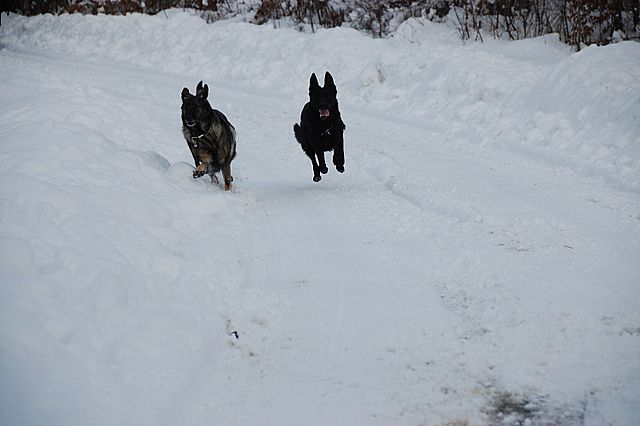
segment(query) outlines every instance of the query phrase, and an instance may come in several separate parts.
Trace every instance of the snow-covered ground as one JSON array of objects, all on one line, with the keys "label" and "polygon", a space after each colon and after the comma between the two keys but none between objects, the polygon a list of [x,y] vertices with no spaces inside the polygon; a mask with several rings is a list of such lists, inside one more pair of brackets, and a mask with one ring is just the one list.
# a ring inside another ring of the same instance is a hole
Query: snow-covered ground
[{"label": "snow-covered ground", "polygon": [[[0,425],[331,425],[640,424],[640,44],[629,42],[572,53],[552,37],[521,41],[462,45],[453,31],[440,24],[409,20],[390,39],[374,40],[351,29],[338,28],[310,34],[231,21],[209,24],[176,10],[165,16],[2,16],[0,42]],[[204,179],[191,179],[191,158],[180,131],[180,91],[202,80],[209,84],[211,104],[225,113],[238,130],[238,157],[233,164],[235,191],[228,193]],[[314,184],[310,164],[293,138],[292,129],[307,98],[309,74],[327,71],[336,79],[346,131],[346,173],[331,172]]]}]

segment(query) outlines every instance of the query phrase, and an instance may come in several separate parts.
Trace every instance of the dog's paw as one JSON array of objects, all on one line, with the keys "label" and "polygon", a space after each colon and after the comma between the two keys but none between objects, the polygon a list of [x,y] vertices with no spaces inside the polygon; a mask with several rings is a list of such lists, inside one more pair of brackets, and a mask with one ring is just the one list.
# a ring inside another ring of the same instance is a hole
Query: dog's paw
[{"label": "dog's paw", "polygon": [[193,178],[195,179],[203,176],[205,173],[204,171],[196,170],[194,170],[193,173]]},{"label": "dog's paw", "polygon": [[344,166],[336,166],[336,170],[340,173],[343,173],[345,170]]},{"label": "dog's paw", "polygon": [[320,172],[323,174],[324,174],[328,173],[328,169],[326,165],[324,167],[320,168]]},{"label": "dog's paw", "polygon": [[315,182],[319,182],[321,180],[321,176],[319,175],[315,176],[313,178],[314,183]]}]

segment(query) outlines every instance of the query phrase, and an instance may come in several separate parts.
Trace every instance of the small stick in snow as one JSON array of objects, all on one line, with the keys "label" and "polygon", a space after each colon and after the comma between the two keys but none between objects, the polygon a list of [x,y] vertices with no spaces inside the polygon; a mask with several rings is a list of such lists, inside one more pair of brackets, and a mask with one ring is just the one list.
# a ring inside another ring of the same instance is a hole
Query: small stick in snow
[{"label": "small stick in snow", "polygon": [[226,323],[226,330],[229,336],[235,335],[236,339],[239,339],[239,335],[233,324],[232,325],[231,320],[227,320]]}]

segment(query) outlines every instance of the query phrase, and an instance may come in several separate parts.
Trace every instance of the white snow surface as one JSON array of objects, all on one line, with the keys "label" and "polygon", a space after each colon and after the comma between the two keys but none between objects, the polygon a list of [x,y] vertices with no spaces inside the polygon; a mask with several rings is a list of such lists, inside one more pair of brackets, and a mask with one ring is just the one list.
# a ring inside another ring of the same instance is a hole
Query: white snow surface
[{"label": "white snow surface", "polygon": [[[462,43],[448,27],[419,20],[406,21],[390,39],[375,40],[349,28],[322,29],[313,34],[228,20],[209,24],[183,11],[153,16],[2,16],[0,41],[0,425],[464,425],[517,424],[640,425],[640,43],[626,42],[572,53],[553,36],[515,42]],[[181,134],[180,91],[202,80],[210,86],[210,103],[225,113],[238,131],[238,156],[233,163],[234,190],[228,193],[206,179],[193,180],[190,154]],[[307,97],[309,75],[333,73],[345,123],[346,173],[330,170],[318,184],[312,181],[311,165],[293,138],[292,128]]]}]

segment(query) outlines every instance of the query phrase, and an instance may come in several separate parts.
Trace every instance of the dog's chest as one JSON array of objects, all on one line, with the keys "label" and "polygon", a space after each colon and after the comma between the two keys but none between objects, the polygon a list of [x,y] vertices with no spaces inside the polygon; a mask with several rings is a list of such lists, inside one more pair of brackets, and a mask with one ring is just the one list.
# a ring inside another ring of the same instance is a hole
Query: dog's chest
[{"label": "dog's chest", "polygon": [[326,151],[334,148],[335,142],[335,136],[333,130],[333,126],[325,128],[319,129],[318,136],[317,140],[322,149]]},{"label": "dog's chest", "polygon": [[330,127],[323,129],[321,129],[320,133],[320,137],[326,138],[330,138],[332,136],[332,132],[333,126],[330,126]]},{"label": "dog's chest", "polygon": [[211,132],[204,134],[200,134],[188,132],[190,133],[185,134],[185,138],[188,144],[194,148],[200,150],[216,150],[218,143],[218,139],[215,134],[211,134]]}]

